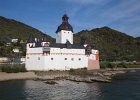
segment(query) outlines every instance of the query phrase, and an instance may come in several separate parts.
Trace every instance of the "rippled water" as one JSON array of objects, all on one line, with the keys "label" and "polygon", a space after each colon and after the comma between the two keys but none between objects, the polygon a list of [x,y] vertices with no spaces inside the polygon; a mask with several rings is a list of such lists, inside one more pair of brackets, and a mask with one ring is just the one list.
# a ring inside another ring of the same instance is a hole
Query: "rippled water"
[{"label": "rippled water", "polygon": [[0,82],[0,100],[140,100],[140,76],[139,72],[132,72],[125,76],[120,76],[124,78],[118,80],[114,80],[113,83],[79,83],[68,81],[57,81],[58,84],[54,85],[50,85],[45,83],[41,81],[25,80],[12,81]]}]

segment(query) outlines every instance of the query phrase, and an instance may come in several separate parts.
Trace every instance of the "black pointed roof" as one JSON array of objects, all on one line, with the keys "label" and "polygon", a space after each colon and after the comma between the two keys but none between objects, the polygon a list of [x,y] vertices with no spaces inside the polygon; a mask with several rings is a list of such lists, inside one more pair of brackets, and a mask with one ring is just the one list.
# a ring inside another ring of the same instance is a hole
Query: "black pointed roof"
[{"label": "black pointed roof", "polygon": [[73,28],[72,27],[69,23],[68,20],[69,18],[65,13],[62,18],[62,24],[59,26],[58,27],[56,31],[56,33],[60,32],[61,30],[65,30],[72,31],[73,33]]},{"label": "black pointed roof", "polygon": [[43,35],[42,41],[40,42],[48,42],[48,40],[46,36],[47,35]]},{"label": "black pointed roof", "polygon": [[67,48],[71,48],[72,46],[72,45],[67,39],[66,43],[65,43]]},{"label": "black pointed roof", "polygon": [[28,37],[27,43],[35,43],[35,40],[33,39],[35,39],[33,34],[30,34],[29,39]]},{"label": "black pointed roof", "polygon": [[42,46],[41,43],[42,41],[39,39],[38,38],[35,44],[35,47],[41,47]]}]

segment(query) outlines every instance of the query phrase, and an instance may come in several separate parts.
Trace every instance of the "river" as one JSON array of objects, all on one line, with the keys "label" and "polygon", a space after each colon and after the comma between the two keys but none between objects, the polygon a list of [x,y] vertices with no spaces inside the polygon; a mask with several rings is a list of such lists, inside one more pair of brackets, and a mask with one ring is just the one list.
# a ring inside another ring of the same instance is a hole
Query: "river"
[{"label": "river", "polygon": [[0,82],[0,100],[140,100],[140,72],[139,70],[137,71],[131,71],[128,73],[127,74],[118,76],[112,83],[101,83],[97,82],[93,83],[85,83],[81,82],[79,83],[65,80],[55,81],[59,84],[51,85],[47,84],[42,81],[26,80],[16,80],[10,81]]}]

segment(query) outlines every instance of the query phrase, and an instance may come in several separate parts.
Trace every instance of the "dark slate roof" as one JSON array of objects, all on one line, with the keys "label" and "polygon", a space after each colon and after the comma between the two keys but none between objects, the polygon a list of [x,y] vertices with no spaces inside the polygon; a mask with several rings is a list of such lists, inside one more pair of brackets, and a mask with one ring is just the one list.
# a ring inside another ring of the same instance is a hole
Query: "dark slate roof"
[{"label": "dark slate roof", "polygon": [[58,27],[56,31],[56,33],[60,32],[61,30],[65,30],[72,31],[73,33],[73,28],[72,27],[69,23],[68,20],[68,16],[65,14],[62,18],[62,24],[59,26]]},{"label": "dark slate roof", "polygon": [[87,41],[87,39],[83,37],[82,36],[80,43],[81,45],[88,44]]},{"label": "dark slate roof", "polygon": [[42,42],[39,38],[36,43],[35,41],[35,47],[42,47],[41,42]]},{"label": "dark slate roof", "polygon": [[50,47],[60,48],[64,48],[75,49],[84,49],[86,48],[82,45],[78,44],[65,44],[57,43],[53,43],[55,44],[50,44],[49,48]]},{"label": "dark slate roof", "polygon": [[66,48],[66,44],[56,43],[51,43],[49,47],[62,48]]},{"label": "dark slate roof", "polygon": [[41,42],[48,42],[48,40],[46,36],[47,35],[44,35],[41,40]]},{"label": "dark slate roof", "polygon": [[27,43],[35,43],[35,39],[33,34],[30,34],[29,39],[28,37]]},{"label": "dark slate roof", "polygon": [[[66,44],[58,43],[52,43],[48,46],[51,47],[58,48],[62,48],[75,49],[96,49],[93,45],[89,45],[86,47],[85,47],[79,43],[70,44],[68,41]],[[42,41],[37,40],[39,41],[35,42],[35,47],[31,47],[31,48],[42,47],[41,42]]]}]

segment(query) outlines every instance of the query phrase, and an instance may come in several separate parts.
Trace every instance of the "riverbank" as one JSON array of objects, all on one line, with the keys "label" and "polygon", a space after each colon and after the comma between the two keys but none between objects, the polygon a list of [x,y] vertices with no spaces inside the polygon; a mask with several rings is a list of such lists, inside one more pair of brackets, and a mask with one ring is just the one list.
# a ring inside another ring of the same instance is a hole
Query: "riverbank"
[{"label": "riverbank", "polygon": [[33,73],[35,72],[26,72],[14,73],[10,73],[0,72],[0,81],[6,81],[11,80],[15,80],[28,79],[35,79],[37,76]]},{"label": "riverbank", "polygon": [[41,72],[43,71],[32,72],[16,73],[10,73],[0,72],[0,81],[17,80],[30,79],[38,81],[44,81],[53,80],[51,81],[60,80],[68,80],[78,82],[85,82],[89,83],[96,82],[109,82],[109,84],[112,80],[112,77],[118,74],[124,74],[129,71],[133,71],[140,70],[140,68],[118,68],[116,69],[104,69],[93,71],[87,72],[86,70],[82,70],[81,72],[78,70],[74,71],[76,70],[68,71],[45,71]]}]

